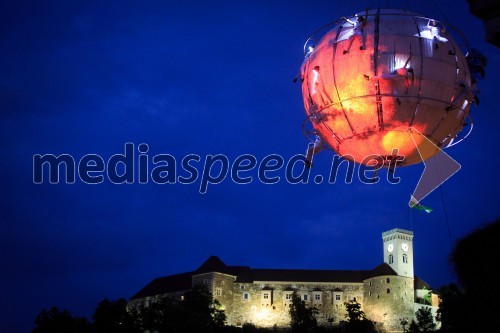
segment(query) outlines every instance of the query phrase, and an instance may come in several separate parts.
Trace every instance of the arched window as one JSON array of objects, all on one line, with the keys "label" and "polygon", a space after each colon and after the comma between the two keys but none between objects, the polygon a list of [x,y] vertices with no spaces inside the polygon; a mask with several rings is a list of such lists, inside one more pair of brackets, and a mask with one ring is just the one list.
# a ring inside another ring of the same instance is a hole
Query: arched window
[{"label": "arched window", "polygon": [[393,262],[393,255],[391,254],[389,254],[389,259],[388,257],[389,264],[392,264]]},{"label": "arched window", "polygon": [[408,261],[407,254],[404,254],[402,255],[403,263],[408,263]]}]

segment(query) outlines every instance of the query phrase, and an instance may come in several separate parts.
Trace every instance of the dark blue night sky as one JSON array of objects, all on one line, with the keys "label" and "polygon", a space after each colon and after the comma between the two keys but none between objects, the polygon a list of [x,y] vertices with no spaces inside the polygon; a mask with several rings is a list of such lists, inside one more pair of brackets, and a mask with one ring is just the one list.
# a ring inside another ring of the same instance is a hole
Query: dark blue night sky
[{"label": "dark blue night sky", "polygon": [[[407,204],[423,169],[423,164],[397,170],[402,182],[393,186],[383,179],[378,184],[366,185],[355,179],[351,184],[290,184],[283,178],[273,186],[260,183],[253,170],[253,183],[238,186],[229,177],[219,185],[209,186],[206,195],[198,192],[199,184],[112,184],[107,180],[95,186],[77,180],[74,184],[33,184],[33,154],[69,154],[78,159],[87,154],[97,154],[105,158],[124,152],[125,142],[149,144],[148,156],[170,154],[180,161],[187,154],[225,154],[231,161],[241,154],[253,154],[259,160],[272,153],[287,159],[304,152],[308,141],[300,130],[305,117],[300,86],[292,82],[303,60],[303,44],[312,31],[326,23],[364,10],[347,1],[126,1],[3,1],[0,7],[0,145],[3,156],[0,163],[1,200],[0,205],[1,290],[0,331],[12,333],[30,332],[37,312],[55,305],[74,314],[89,317],[101,299],[129,298],[153,278],[195,269],[211,255],[217,255],[227,264],[266,268],[372,269],[382,261],[381,232],[398,227],[415,231],[415,273],[436,288],[456,280],[448,258],[453,242],[479,226],[500,216],[498,166],[498,125],[500,121],[498,104],[499,50],[485,41],[483,23],[469,13],[466,1],[445,0],[414,9],[442,20],[442,15],[465,34],[471,45],[487,55],[486,78],[480,82],[480,106],[471,108],[476,127],[468,139],[447,151],[463,168],[422,202],[435,210],[431,213],[409,209]],[[334,153],[327,150],[316,156],[312,175],[328,173]],[[439,9],[429,5],[439,2]]]}]

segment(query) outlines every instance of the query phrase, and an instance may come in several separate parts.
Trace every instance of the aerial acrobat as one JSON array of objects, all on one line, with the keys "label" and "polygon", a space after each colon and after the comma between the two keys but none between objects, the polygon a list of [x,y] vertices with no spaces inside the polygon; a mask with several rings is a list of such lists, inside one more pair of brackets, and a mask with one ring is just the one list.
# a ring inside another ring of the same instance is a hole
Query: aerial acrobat
[{"label": "aerial acrobat", "polygon": [[[306,167],[311,167],[313,155],[329,146],[339,155],[354,162],[369,165],[381,164],[387,168],[397,162],[397,166],[407,166],[420,163],[437,154],[439,150],[455,144],[464,139],[457,137],[465,126],[470,126],[470,104],[479,104],[477,80],[484,77],[486,58],[475,49],[467,50],[466,56],[441,22],[405,10],[393,9],[378,9],[356,14],[352,17],[344,17],[331,24],[331,29],[327,31],[313,47],[309,46],[298,76],[301,82],[304,107],[315,137],[306,152]],[[377,156],[378,160],[366,157]],[[428,146],[427,141],[434,143]]]}]

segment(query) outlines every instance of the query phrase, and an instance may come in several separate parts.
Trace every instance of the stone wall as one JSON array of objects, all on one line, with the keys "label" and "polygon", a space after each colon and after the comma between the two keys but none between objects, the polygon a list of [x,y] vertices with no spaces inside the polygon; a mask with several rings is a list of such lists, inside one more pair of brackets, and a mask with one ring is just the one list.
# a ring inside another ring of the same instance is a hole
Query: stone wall
[{"label": "stone wall", "polygon": [[[228,324],[238,326],[248,323],[263,327],[271,327],[275,325],[282,327],[290,325],[289,309],[290,303],[289,295],[295,290],[308,305],[316,307],[319,311],[318,322],[322,325],[332,325],[345,319],[345,312],[344,302],[354,299],[363,305],[363,283],[330,283],[318,284],[314,283],[262,282],[254,283],[233,283],[232,292],[226,292],[232,295],[232,300],[224,302],[220,299],[226,310]],[[341,300],[334,300],[335,290],[340,290]],[[268,294],[268,298],[264,298],[264,294]]]},{"label": "stone wall", "polygon": [[401,320],[405,319],[410,322],[414,315],[413,311],[414,295],[414,279],[406,277],[396,276],[390,276],[379,276],[366,280],[364,285],[365,293],[365,297],[364,310],[368,318],[378,323],[383,323],[384,330],[391,332],[402,332]]}]

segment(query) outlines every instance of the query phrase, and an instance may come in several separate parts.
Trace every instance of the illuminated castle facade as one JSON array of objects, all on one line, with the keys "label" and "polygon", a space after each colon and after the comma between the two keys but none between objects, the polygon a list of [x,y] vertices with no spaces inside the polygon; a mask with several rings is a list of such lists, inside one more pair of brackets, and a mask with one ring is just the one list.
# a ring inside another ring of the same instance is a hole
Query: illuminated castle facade
[{"label": "illuminated castle facade", "polygon": [[211,256],[195,271],[158,278],[152,281],[129,300],[128,307],[147,306],[159,298],[167,296],[181,298],[184,292],[199,284],[207,285],[215,298],[220,302],[227,316],[227,324],[238,326],[249,323],[262,327],[285,327],[290,325],[289,308],[294,290],[310,306],[316,307],[319,311],[318,322],[322,325],[336,325],[345,320],[346,311],[344,303],[353,300],[358,302],[369,319],[373,320],[386,332],[403,332],[402,320],[411,321],[419,307],[429,306],[435,315],[438,304],[438,297],[425,282],[414,275],[413,262],[413,231],[394,229],[382,234],[383,244],[384,262],[371,270],[311,270],[289,269],[257,269],[244,266],[230,266],[225,264],[217,257]]}]

